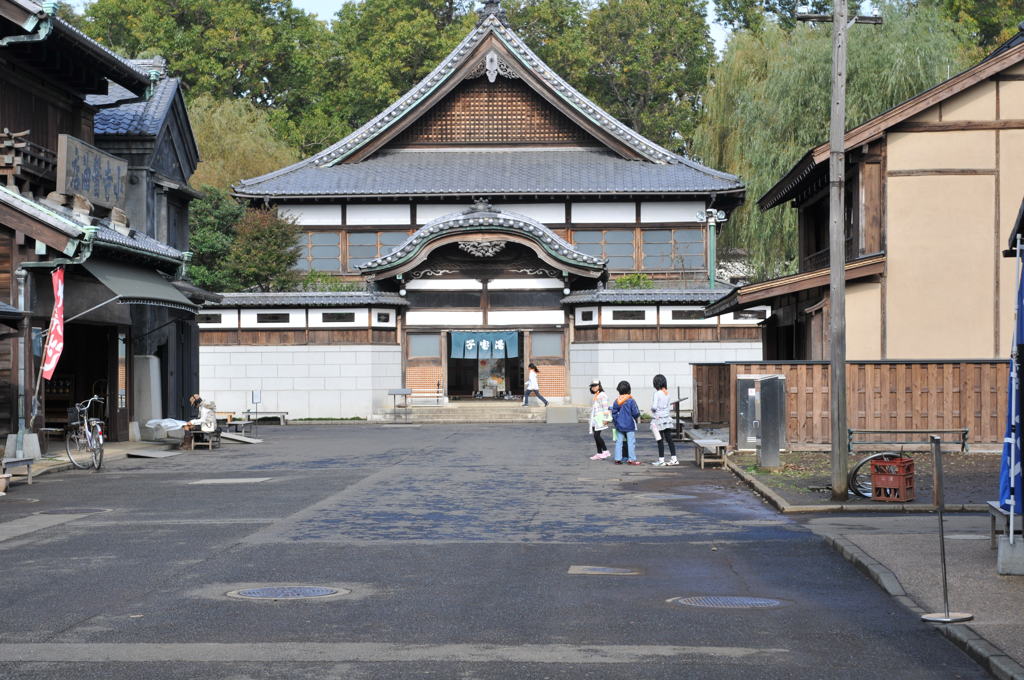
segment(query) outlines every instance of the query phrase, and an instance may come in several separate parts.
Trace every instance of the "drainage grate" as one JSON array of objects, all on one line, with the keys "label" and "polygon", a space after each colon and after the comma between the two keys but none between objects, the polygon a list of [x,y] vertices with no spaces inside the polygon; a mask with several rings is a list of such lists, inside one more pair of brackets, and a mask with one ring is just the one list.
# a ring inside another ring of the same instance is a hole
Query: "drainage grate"
[{"label": "drainage grate", "polygon": [[351,591],[343,589],[318,586],[270,586],[244,589],[230,592],[226,594],[231,597],[250,599],[291,600],[321,598],[347,594]]},{"label": "drainage grate", "polygon": [[697,596],[693,597],[683,597],[671,598],[667,602],[679,605],[706,608],[744,609],[749,608],[771,608],[781,606],[783,602],[775,599],[765,598],[734,596]]}]

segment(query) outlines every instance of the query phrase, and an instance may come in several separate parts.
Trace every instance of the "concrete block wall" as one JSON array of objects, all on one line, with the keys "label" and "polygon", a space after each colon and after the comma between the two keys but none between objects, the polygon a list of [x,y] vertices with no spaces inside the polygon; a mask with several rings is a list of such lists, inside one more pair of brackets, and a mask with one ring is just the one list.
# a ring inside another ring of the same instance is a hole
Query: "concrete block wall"
[{"label": "concrete block wall", "polygon": [[200,393],[206,398],[215,400],[218,411],[251,410],[250,392],[260,389],[262,398],[259,410],[288,412],[288,418],[328,418],[369,417],[373,410],[390,404],[386,391],[402,386],[400,346],[360,345],[305,345],[301,346],[200,346]]},{"label": "concrete block wall", "polygon": [[620,380],[630,381],[633,394],[642,410],[649,411],[653,392],[652,382],[653,376],[660,373],[666,376],[670,393],[674,398],[677,386],[681,388],[681,395],[689,398],[684,407],[693,407],[692,363],[739,361],[759,361],[762,357],[762,344],[758,341],[729,343],[598,343],[574,344],[570,346],[571,392],[573,404],[586,405],[591,401],[588,385],[595,378],[599,378],[609,395],[614,395],[616,386]]}]

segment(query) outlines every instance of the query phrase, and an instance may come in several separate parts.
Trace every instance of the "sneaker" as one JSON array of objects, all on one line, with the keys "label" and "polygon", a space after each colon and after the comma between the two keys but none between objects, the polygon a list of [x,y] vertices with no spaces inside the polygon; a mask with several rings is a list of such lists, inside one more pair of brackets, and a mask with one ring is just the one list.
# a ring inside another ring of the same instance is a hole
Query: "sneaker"
[{"label": "sneaker", "polygon": [[626,464],[633,465],[642,465],[642,463],[640,461],[636,460],[631,460]]},{"label": "sneaker", "polygon": [[671,466],[678,466],[680,463],[674,455],[666,464],[666,465]]},{"label": "sneaker", "polygon": [[621,460],[616,460],[613,462],[617,465],[622,465],[623,463],[623,461]]},{"label": "sneaker", "polygon": [[612,456],[612,455],[609,451],[605,451],[598,454],[598,455],[600,459],[605,459]]},{"label": "sneaker", "polygon": [[658,460],[651,463],[652,466],[664,466],[667,464],[666,463],[663,458],[659,458]]},{"label": "sneaker", "polygon": [[597,454],[590,456],[590,460],[599,460],[603,458],[604,457],[601,453],[597,453]]}]

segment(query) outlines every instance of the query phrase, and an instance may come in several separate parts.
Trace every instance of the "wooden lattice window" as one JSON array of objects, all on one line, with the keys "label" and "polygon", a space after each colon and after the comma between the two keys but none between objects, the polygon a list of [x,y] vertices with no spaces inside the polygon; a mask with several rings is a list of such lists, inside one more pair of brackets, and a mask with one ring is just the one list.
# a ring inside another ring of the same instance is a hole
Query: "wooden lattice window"
[{"label": "wooden lattice window", "polygon": [[493,84],[486,78],[477,78],[463,81],[450,94],[394,140],[390,147],[489,144],[595,144],[593,138],[520,80],[499,77]]}]

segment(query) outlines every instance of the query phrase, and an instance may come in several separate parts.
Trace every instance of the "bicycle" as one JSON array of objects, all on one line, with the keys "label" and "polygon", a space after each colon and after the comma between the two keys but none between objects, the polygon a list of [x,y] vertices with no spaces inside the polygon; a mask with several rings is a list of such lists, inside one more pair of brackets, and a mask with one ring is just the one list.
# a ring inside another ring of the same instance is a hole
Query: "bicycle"
[{"label": "bicycle", "polygon": [[82,469],[94,468],[97,472],[102,466],[104,442],[104,423],[100,418],[88,418],[88,410],[94,401],[103,404],[104,400],[97,395],[93,395],[90,399],[79,403],[68,409],[68,422],[65,439],[67,456],[70,462],[75,468]]},{"label": "bicycle", "polygon": [[870,461],[875,460],[894,460],[902,457],[902,453],[888,452],[883,452],[870,455],[859,461],[851,470],[848,477],[848,492],[864,498],[873,498],[873,487],[871,479],[871,470]]}]

